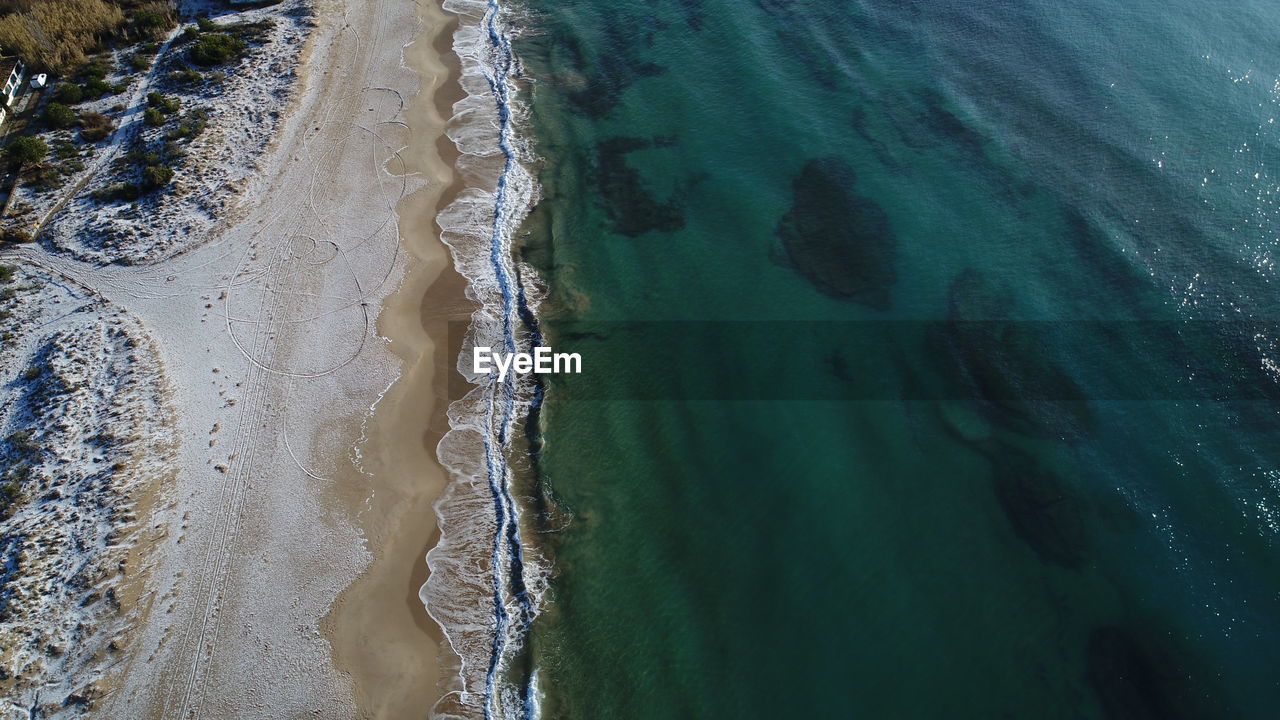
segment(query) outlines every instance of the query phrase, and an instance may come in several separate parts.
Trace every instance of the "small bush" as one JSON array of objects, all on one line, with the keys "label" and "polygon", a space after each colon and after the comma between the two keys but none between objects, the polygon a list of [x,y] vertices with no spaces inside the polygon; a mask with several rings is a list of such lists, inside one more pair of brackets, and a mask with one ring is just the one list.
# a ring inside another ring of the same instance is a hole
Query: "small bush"
[{"label": "small bush", "polygon": [[138,199],[142,194],[140,189],[136,184],[129,182],[118,182],[112,184],[93,193],[93,197],[97,200],[105,202],[114,201],[133,201]]},{"label": "small bush", "polygon": [[41,193],[56,189],[62,186],[63,182],[63,175],[59,171],[57,167],[52,165],[42,164],[35,167],[34,171],[28,174],[27,179],[27,183],[37,191]]},{"label": "small bush", "polygon": [[67,105],[60,103],[54,102],[47,105],[43,111],[42,118],[45,124],[50,127],[56,129],[65,129],[70,127],[75,121],[75,114]]},{"label": "small bush", "polygon": [[139,35],[156,39],[163,37],[166,31],[174,27],[177,23],[172,6],[165,2],[152,2],[129,14],[132,27]]},{"label": "small bush", "polygon": [[31,233],[26,230],[19,227],[9,227],[4,230],[4,238],[7,242],[16,243],[30,243],[34,238]]},{"label": "small bush", "polygon": [[174,175],[174,171],[171,169],[162,165],[154,165],[144,168],[142,175],[143,175],[144,187],[150,190],[162,188],[169,184]]},{"label": "small bush", "polygon": [[181,70],[171,72],[167,75],[167,79],[174,84],[188,86],[200,84],[203,80],[201,73],[189,67]]},{"label": "small bush", "polygon": [[84,141],[96,143],[104,139],[114,130],[114,122],[109,116],[95,112],[88,112],[81,115],[80,119],[81,125],[81,136]]},{"label": "small bush", "polygon": [[88,100],[95,100],[105,96],[115,94],[113,85],[107,83],[101,78],[95,77],[91,77],[83,84],[83,97]]},{"label": "small bush", "polygon": [[151,68],[151,58],[141,53],[134,53],[128,57],[128,65],[133,72],[143,72]]},{"label": "small bush", "polygon": [[193,139],[201,134],[207,127],[207,112],[202,109],[183,116],[176,125],[165,134],[166,139],[172,141],[184,139]]},{"label": "small bush", "polygon": [[166,114],[170,114],[179,110],[181,106],[180,101],[176,98],[170,97],[158,92],[150,92],[147,96],[148,105]]},{"label": "small bush", "polygon": [[111,71],[111,67],[106,59],[99,57],[88,62],[80,71],[80,76],[87,80],[103,80]]},{"label": "small bush", "polygon": [[4,150],[5,157],[12,166],[19,168],[42,160],[48,151],[48,147],[43,140],[37,137],[23,136],[13,139]]},{"label": "small bush", "polygon": [[240,38],[249,41],[261,41],[275,26],[274,20],[269,19],[265,19],[254,22],[242,22],[231,25],[225,26],[223,30]]},{"label": "small bush", "polygon": [[159,126],[165,123],[166,117],[161,111],[153,107],[148,107],[144,112],[144,121],[147,126]]},{"label": "small bush", "polygon": [[10,282],[14,274],[14,270],[12,266],[4,265],[0,265],[0,283],[6,283]]},{"label": "small bush", "polygon": [[83,90],[77,85],[69,83],[60,83],[53,93],[53,98],[56,102],[68,105],[74,105],[80,103],[83,99]]},{"label": "small bush", "polygon": [[189,52],[189,57],[194,64],[207,67],[226,63],[238,57],[244,53],[248,46],[244,41],[225,33],[202,33],[193,43]]},{"label": "small bush", "polygon": [[220,27],[206,16],[200,16],[196,18],[197,28],[202,32],[214,32]]}]

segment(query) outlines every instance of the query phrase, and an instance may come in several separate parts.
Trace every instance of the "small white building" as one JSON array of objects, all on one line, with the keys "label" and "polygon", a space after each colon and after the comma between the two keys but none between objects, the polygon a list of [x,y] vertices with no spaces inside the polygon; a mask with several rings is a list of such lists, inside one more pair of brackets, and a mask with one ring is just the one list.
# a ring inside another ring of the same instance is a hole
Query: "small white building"
[{"label": "small white building", "polygon": [[22,82],[25,68],[17,57],[0,57],[0,78],[7,78],[3,87],[6,108],[12,106]]},{"label": "small white building", "polygon": [[7,120],[8,108],[12,106],[21,85],[25,68],[21,61],[15,57],[0,57],[0,78],[6,78],[3,88],[4,103],[0,110],[0,124]]}]

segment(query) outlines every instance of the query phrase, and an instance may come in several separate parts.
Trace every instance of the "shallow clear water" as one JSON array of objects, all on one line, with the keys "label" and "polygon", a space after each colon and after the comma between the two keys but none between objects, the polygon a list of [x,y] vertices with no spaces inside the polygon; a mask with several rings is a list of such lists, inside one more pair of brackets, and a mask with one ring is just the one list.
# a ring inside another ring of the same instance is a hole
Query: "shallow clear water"
[{"label": "shallow clear water", "polygon": [[551,379],[532,496],[558,573],[527,645],[548,717],[1270,717],[1280,694],[1274,670],[1280,662],[1280,443],[1277,439],[1275,229],[1280,10],[1267,3],[913,2],[529,0],[528,31],[517,47],[534,82],[532,128],[544,197],[526,227],[524,258],[538,267],[550,289],[542,320],[554,347],[581,352],[587,373]]}]

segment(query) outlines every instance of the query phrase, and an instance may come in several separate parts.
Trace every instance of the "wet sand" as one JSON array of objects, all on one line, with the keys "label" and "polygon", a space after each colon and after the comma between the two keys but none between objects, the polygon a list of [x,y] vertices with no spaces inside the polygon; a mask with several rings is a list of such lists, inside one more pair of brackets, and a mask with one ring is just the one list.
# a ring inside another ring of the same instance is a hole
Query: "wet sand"
[{"label": "wet sand", "polygon": [[360,718],[424,718],[441,693],[446,667],[453,664],[439,628],[426,612],[418,593],[428,574],[424,556],[438,539],[433,503],[447,482],[434,450],[447,426],[447,379],[457,356],[449,347],[449,321],[465,322],[475,306],[464,297],[465,281],[453,268],[447,248],[441,243],[434,216],[455,190],[453,165],[456,152],[443,132],[453,104],[460,95],[451,44],[456,22],[432,2],[418,7],[421,33],[405,51],[405,61],[421,78],[420,92],[410,100],[405,116],[410,128],[409,147],[402,153],[410,172],[426,184],[397,205],[401,242],[409,254],[405,281],[386,301],[377,321],[378,334],[390,340],[390,348],[403,364],[404,374],[390,387],[365,422],[362,441],[357,447],[359,467],[349,466],[339,487],[340,500],[358,520],[374,559],[365,572],[342,593],[323,625],[333,647],[335,663],[353,682]]}]

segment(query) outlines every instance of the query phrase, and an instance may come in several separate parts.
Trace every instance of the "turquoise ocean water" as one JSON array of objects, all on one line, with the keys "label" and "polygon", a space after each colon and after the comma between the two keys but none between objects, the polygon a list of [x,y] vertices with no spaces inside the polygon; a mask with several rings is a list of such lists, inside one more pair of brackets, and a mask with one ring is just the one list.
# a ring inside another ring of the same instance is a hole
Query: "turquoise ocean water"
[{"label": "turquoise ocean water", "polygon": [[547,285],[540,326],[553,347],[582,353],[586,373],[549,380],[522,499],[534,513],[525,540],[549,552],[555,572],[512,677],[536,688],[544,718],[1008,717],[1067,718],[1274,717],[1280,704],[1280,289],[1273,254],[1280,243],[1280,7],[1268,2],[873,0],[525,0],[517,49],[532,90],[528,136],[538,156],[542,199],[523,228],[521,254]]}]

